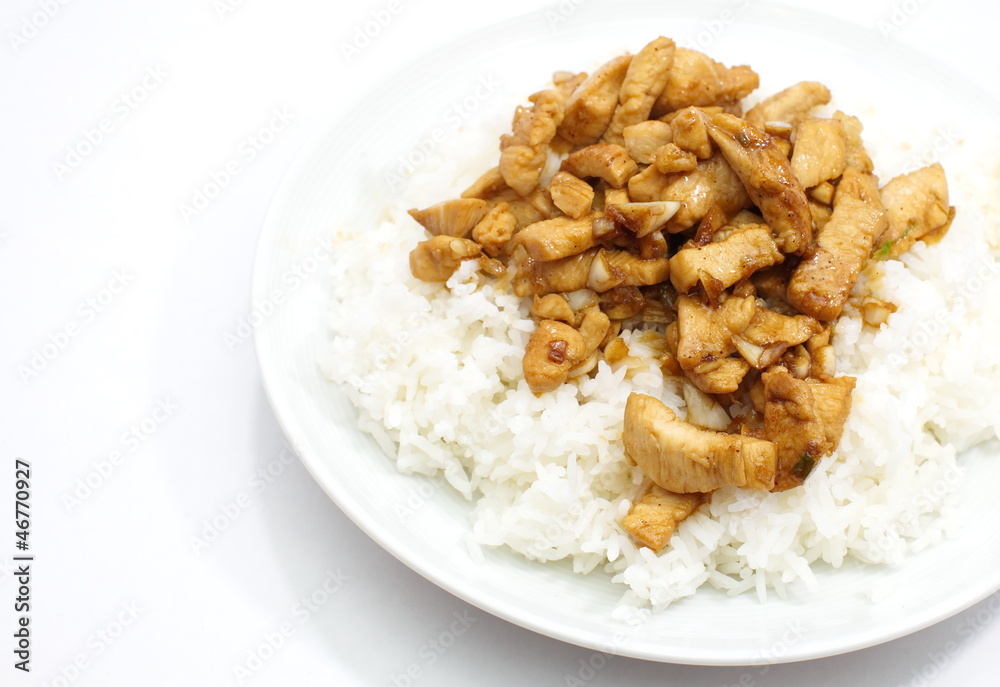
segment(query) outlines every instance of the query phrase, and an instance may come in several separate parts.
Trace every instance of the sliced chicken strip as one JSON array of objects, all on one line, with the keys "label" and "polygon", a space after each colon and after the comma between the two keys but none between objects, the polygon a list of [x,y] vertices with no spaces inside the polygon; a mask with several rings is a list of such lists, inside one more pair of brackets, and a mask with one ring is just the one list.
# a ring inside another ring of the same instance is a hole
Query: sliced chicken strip
[{"label": "sliced chicken strip", "polygon": [[807,116],[814,107],[829,103],[831,96],[830,91],[822,83],[805,81],[793,85],[767,98],[749,110],[746,114],[746,120],[761,127],[768,122],[782,122],[794,125],[802,118]]},{"label": "sliced chicken strip", "polygon": [[627,400],[622,438],[626,453],[652,481],[662,488],[677,493],[707,493],[727,485],[755,489],[771,489],[774,484],[777,450],[772,442],[744,436],[699,429],[681,420],[657,398],[633,392]]},{"label": "sliced chicken strip", "polygon": [[629,65],[619,93],[619,104],[603,136],[604,142],[624,145],[623,131],[626,127],[648,120],[654,104],[666,85],[674,57],[675,45],[673,40],[661,36],[653,40],[635,55]]},{"label": "sliced chicken strip", "polygon": [[432,235],[445,235],[462,238],[466,237],[487,212],[490,206],[485,200],[477,199],[455,199],[441,202],[422,210],[411,209],[407,213],[425,228]]},{"label": "sliced chicken strip", "polygon": [[619,145],[611,144],[595,144],[573,152],[562,162],[562,169],[569,172],[582,179],[596,177],[602,179],[615,188],[621,188],[638,170],[636,163],[630,158],[626,149]]},{"label": "sliced chicken strip", "polygon": [[589,145],[598,141],[604,133],[618,105],[621,87],[632,58],[630,54],[612,59],[597,70],[570,95],[565,108],[565,115],[557,130],[564,139],[576,145]]},{"label": "sliced chicken strip", "polygon": [[718,114],[713,117],[709,129],[709,133],[741,180],[754,204],[758,207],[780,246],[784,252],[802,254],[808,249],[812,239],[812,219],[804,189],[793,174],[788,160],[775,145],[771,137],[755,126],[732,115]]},{"label": "sliced chicken strip", "polygon": [[859,200],[851,195],[837,200],[832,216],[818,234],[815,247],[795,269],[789,282],[787,296],[789,303],[803,313],[822,321],[832,321],[838,317],[856,283],[861,271],[868,262],[874,238],[886,225],[885,216],[876,205]]},{"label": "sliced chicken strip", "polygon": [[796,128],[795,144],[791,160],[792,171],[804,188],[811,188],[823,182],[841,176],[847,164],[847,148],[842,124],[834,119],[810,119],[801,120]]},{"label": "sliced chicken strip", "polygon": [[876,240],[877,250],[882,251],[879,257],[895,257],[906,251],[918,240],[929,234],[948,229],[952,216],[952,209],[949,205],[948,187],[943,168],[938,162],[892,179],[881,189],[881,199],[886,211],[888,227]]},{"label": "sliced chicken strip", "polygon": [[710,298],[716,299],[722,291],[745,279],[758,270],[782,262],[784,258],[772,237],[767,225],[743,225],[729,235],[725,240],[698,247],[687,247],[680,250],[671,258],[671,281],[679,293],[689,293],[697,284],[701,284]]}]

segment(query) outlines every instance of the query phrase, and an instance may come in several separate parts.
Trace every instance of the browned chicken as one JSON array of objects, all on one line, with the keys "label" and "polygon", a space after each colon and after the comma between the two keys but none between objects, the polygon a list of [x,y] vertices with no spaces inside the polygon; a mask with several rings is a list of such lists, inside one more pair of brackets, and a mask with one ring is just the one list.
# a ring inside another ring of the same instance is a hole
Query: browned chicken
[{"label": "browned chicken", "polygon": [[489,206],[486,201],[478,199],[455,199],[441,202],[422,210],[411,209],[407,213],[419,223],[432,235],[444,235],[465,238],[488,211]]},{"label": "browned chicken", "polygon": [[472,228],[472,238],[480,244],[485,252],[492,257],[496,257],[504,252],[507,242],[512,238],[517,227],[517,217],[510,211],[507,203],[501,202],[488,211],[484,217]]},{"label": "browned chicken", "polygon": [[565,108],[565,115],[558,129],[558,133],[566,140],[577,145],[589,145],[598,141],[604,133],[618,105],[622,83],[632,58],[629,54],[612,59],[596,71],[570,95]]},{"label": "browned chicken", "polygon": [[679,149],[693,153],[700,159],[706,159],[711,156],[713,149],[712,142],[709,137],[707,128],[708,118],[705,113],[698,108],[690,107],[677,112],[670,122],[673,134],[672,141]]},{"label": "browned chicken", "polygon": [[861,134],[863,127],[859,119],[839,111],[834,113],[833,118],[841,123],[845,139],[845,149],[846,167],[855,169],[863,173],[871,173],[875,167],[864,146]]},{"label": "browned chicken", "polygon": [[675,52],[673,65],[663,92],[656,102],[653,114],[657,116],[691,106],[705,106],[722,105],[737,102],[758,87],[759,81],[757,74],[748,66],[727,67],[698,51],[678,47]]},{"label": "browned chicken", "polygon": [[624,144],[623,132],[626,127],[647,120],[655,102],[662,92],[666,84],[674,58],[675,45],[673,40],[660,36],[648,44],[633,57],[629,65],[619,93],[619,104],[603,136],[605,142],[620,145]]},{"label": "browned chicken", "polygon": [[536,188],[548,156],[549,146],[564,115],[565,98],[558,89],[549,89],[532,95],[529,99],[534,105],[531,109],[520,107],[516,110],[512,126],[512,134],[502,136],[499,170],[506,184],[523,197]]},{"label": "browned chicken", "polygon": [[650,156],[650,161],[660,173],[666,174],[690,172],[696,169],[698,164],[698,157],[693,153],[683,150],[673,143],[667,143],[654,151]]},{"label": "browned chicken", "polygon": [[620,203],[605,205],[605,215],[629,229],[636,237],[641,238],[649,235],[661,229],[664,225],[680,208],[680,203],[675,201],[653,201],[651,202]]},{"label": "browned chicken", "polygon": [[758,126],[762,126],[768,122],[782,122],[794,125],[802,118],[807,116],[814,107],[828,103],[831,97],[829,90],[822,84],[815,82],[804,81],[787,88],[765,99],[746,113],[746,120]]},{"label": "browned chicken", "polygon": [[514,243],[524,247],[530,258],[536,261],[545,262],[557,260],[580,253],[594,246],[595,242],[592,229],[593,218],[588,216],[578,219],[567,217],[559,217],[534,223],[517,233],[513,239]]},{"label": "browned chicken", "polygon": [[595,144],[573,152],[562,162],[562,169],[571,173],[580,178],[599,178],[616,188],[621,188],[638,170],[636,163],[629,157],[627,151],[622,146],[611,144]]},{"label": "browned chicken", "polygon": [[461,198],[465,199],[472,198],[476,198],[486,200],[490,200],[505,190],[509,189],[500,171],[499,165],[486,171],[461,194]]},{"label": "browned chicken", "polygon": [[876,244],[882,253],[878,257],[896,257],[909,249],[917,240],[933,234],[939,238],[948,228],[952,217],[948,197],[947,182],[940,162],[891,179],[880,191],[889,226],[878,237]]},{"label": "browned chicken", "polygon": [[722,113],[714,116],[709,127],[709,133],[743,183],[750,197],[758,207],[784,252],[802,254],[808,249],[812,239],[812,220],[804,190],[792,172],[789,160],[778,150],[770,136],[755,126],[732,115]]},{"label": "browned chicken", "polygon": [[655,120],[649,120],[626,127],[623,132],[624,145],[631,158],[636,162],[642,164],[649,164],[654,151],[671,142],[673,138],[673,130],[670,124]]},{"label": "browned chicken", "polygon": [[543,296],[545,297],[534,296],[530,311],[533,316],[541,320],[555,320],[563,322],[573,326],[576,324],[577,316],[567,300],[563,295],[557,293],[554,293]]},{"label": "browned chicken", "polygon": [[758,304],[753,317],[745,328],[739,332],[734,332],[733,342],[739,353],[753,368],[762,369],[774,364],[788,348],[801,344],[820,331],[822,327],[815,319],[804,315],[786,316]]},{"label": "browned chicken", "polygon": [[736,350],[733,340],[733,332],[742,332],[749,324],[757,311],[753,298],[730,297],[717,307],[706,306],[700,299],[682,295],[677,301],[677,321],[678,327],[677,360],[687,377],[704,393],[730,393],[736,390],[750,367],[742,358],[729,358]]},{"label": "browned chicken", "polygon": [[870,255],[873,240],[885,225],[885,217],[878,207],[847,195],[836,203],[832,216],[819,233],[813,250],[794,270],[787,291],[788,301],[801,312],[822,321],[831,321],[838,317]]},{"label": "browned chicken", "polygon": [[548,186],[552,201],[557,208],[567,215],[575,219],[579,219],[590,212],[594,198],[594,189],[586,182],[565,171],[561,171],[554,175]]},{"label": "browned chicken", "polygon": [[803,188],[811,188],[823,182],[841,176],[847,164],[846,142],[843,128],[840,122],[834,119],[810,119],[801,120],[795,130],[795,141],[791,163],[791,170]]},{"label": "browned chicken", "polygon": [[765,396],[765,436],[777,446],[777,470],[774,491],[782,491],[800,485],[818,460],[833,449],[827,439],[824,425],[820,419],[810,385],[806,382],[795,378],[785,369],[779,366],[764,372],[762,376]]},{"label": "browned chicken", "polygon": [[782,262],[784,258],[773,239],[767,225],[743,225],[734,231],[724,240],[700,246],[682,248],[670,259],[671,281],[679,293],[688,293],[700,282],[709,298],[716,299],[722,291],[745,279],[758,270]]},{"label": "browned chicken", "polygon": [[654,483],[650,485],[642,497],[622,520],[622,525],[640,545],[645,546],[658,553],[664,548],[672,536],[677,526],[695,512],[700,506],[708,501],[709,495],[701,493],[679,494],[665,490]]},{"label": "browned chicken", "polygon": [[528,342],[522,362],[524,378],[534,393],[540,393],[558,388],[566,379],[573,367],[587,358],[587,346],[582,334],[566,323],[553,320],[542,320]]},{"label": "browned chicken", "polygon": [[665,226],[668,232],[676,233],[694,226],[716,205],[726,214],[732,214],[749,205],[750,200],[739,177],[719,152],[699,163],[696,169],[690,172],[671,175],[662,174],[653,166],[648,167],[629,182],[629,193],[633,201],[673,200],[681,202],[681,207]]},{"label": "browned chicken", "polygon": [[837,377],[831,379],[827,382],[811,379],[806,380],[813,395],[817,413],[822,423],[825,437],[831,446],[831,450],[835,450],[839,444],[852,406],[852,393],[857,381],[854,377]]},{"label": "browned chicken", "polygon": [[541,296],[552,293],[568,293],[586,288],[589,277],[591,265],[599,249],[593,248],[577,255],[549,262],[537,262],[527,257],[522,248],[519,254],[515,251],[515,259],[516,275],[514,281],[515,294],[522,297],[534,295]]},{"label": "browned chicken", "polygon": [[419,243],[411,252],[409,258],[411,273],[418,279],[425,281],[447,281],[458,268],[464,260],[475,258],[481,256],[481,247],[476,242],[466,239],[453,237],[446,235],[439,235]]},{"label": "browned chicken", "polygon": [[626,453],[654,483],[666,490],[678,493],[706,493],[727,486],[770,490],[774,484],[777,450],[772,442],[751,437],[699,429],[681,420],[662,402],[650,396],[632,393],[627,400],[622,438]]},{"label": "browned chicken", "polygon": [[620,286],[647,286],[661,283],[669,277],[669,261],[665,258],[644,260],[627,251],[600,248],[591,264],[586,286],[598,294]]}]

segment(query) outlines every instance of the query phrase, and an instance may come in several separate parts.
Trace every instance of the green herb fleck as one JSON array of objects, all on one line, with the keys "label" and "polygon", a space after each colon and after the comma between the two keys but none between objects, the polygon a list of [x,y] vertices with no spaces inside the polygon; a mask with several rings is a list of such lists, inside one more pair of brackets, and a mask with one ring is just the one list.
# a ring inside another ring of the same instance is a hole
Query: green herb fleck
[{"label": "green herb fleck", "polygon": [[887,260],[891,252],[893,241],[888,240],[873,254],[873,258],[877,260]]},{"label": "green herb fleck", "polygon": [[805,480],[815,466],[816,461],[810,453],[806,452],[798,461],[793,468],[791,472],[792,475],[801,481]]}]

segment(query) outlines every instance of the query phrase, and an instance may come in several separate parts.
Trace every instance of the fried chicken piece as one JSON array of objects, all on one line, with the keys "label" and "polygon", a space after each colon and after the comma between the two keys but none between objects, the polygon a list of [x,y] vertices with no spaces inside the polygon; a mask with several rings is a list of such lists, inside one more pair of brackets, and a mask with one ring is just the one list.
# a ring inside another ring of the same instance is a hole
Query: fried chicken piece
[{"label": "fried chicken piece", "polygon": [[570,371],[574,366],[586,359],[587,344],[580,332],[565,323],[553,320],[542,320],[529,340],[522,361],[522,368],[525,380],[534,394],[555,390],[567,379]]},{"label": "fried chicken piece", "polygon": [[692,106],[724,106],[740,100],[758,87],[760,78],[749,66],[728,67],[695,50],[679,47],[675,50],[674,61],[665,88],[655,104],[653,114],[657,117],[669,112]]},{"label": "fried chicken piece", "polygon": [[801,312],[822,321],[832,321],[838,317],[871,253],[873,238],[881,232],[887,223],[884,214],[875,202],[865,202],[852,195],[837,195],[832,216],[819,232],[813,249],[794,270],[787,289],[788,302]]},{"label": "fried chicken piece", "polygon": [[650,549],[657,553],[663,549],[669,541],[678,525],[692,514],[709,499],[709,494],[698,493],[686,494],[679,494],[665,490],[654,483],[650,485],[642,497],[622,520],[622,525],[630,534],[637,543]]},{"label": "fried chicken piece", "polygon": [[829,103],[831,96],[830,92],[822,83],[804,81],[793,85],[763,100],[746,113],[745,119],[755,125],[762,128],[766,122],[784,122],[794,126],[801,119],[807,116],[814,107]]},{"label": "fried chicken piece", "polygon": [[426,229],[432,235],[444,235],[463,238],[472,230],[488,211],[489,206],[486,201],[479,199],[454,199],[441,202],[422,210],[412,209],[408,211],[409,215]]},{"label": "fried chicken piece", "polygon": [[550,144],[564,116],[565,96],[557,89],[550,89],[533,94],[529,99],[533,104],[532,108],[517,107],[512,125],[512,134],[502,136],[499,170],[506,184],[522,196],[528,195],[537,185],[547,160]]},{"label": "fried chicken piece", "polygon": [[570,94],[565,109],[565,115],[557,130],[559,135],[571,143],[578,145],[589,145],[598,141],[605,132],[619,103],[619,93],[632,58],[631,54],[613,58],[597,70]]},{"label": "fried chicken piece", "polygon": [[881,190],[881,198],[889,225],[877,238],[876,244],[886,255],[878,257],[896,257],[906,251],[918,240],[930,234],[946,231],[952,219],[952,209],[949,205],[948,187],[943,168],[938,162],[912,172],[892,178]]},{"label": "fried chicken piece", "polygon": [[778,150],[771,137],[752,124],[729,114],[717,114],[712,119],[708,132],[741,180],[753,202],[760,210],[783,252],[801,254],[809,248],[812,238],[812,220],[805,192],[793,173],[788,158]]},{"label": "fried chicken piece", "polygon": [[765,437],[777,446],[777,470],[774,491],[783,491],[801,484],[817,460],[833,449],[826,437],[825,427],[820,418],[810,384],[791,375],[785,368],[778,366],[765,371],[762,376],[765,398]]},{"label": "fried chicken piece", "polygon": [[638,172],[638,167],[628,154],[627,150],[619,145],[603,143],[585,147],[570,154],[562,163],[562,170],[567,171],[582,179],[596,177],[601,179],[616,188],[622,188],[629,179]]},{"label": "fried chicken piece", "polygon": [[484,217],[478,222],[472,230],[472,238],[483,247],[484,251],[494,258],[504,252],[506,244],[513,236],[517,227],[517,217],[509,211],[509,204],[501,202],[488,211]]},{"label": "fried chicken piece", "polygon": [[804,119],[797,124],[795,143],[791,160],[791,169],[803,188],[809,189],[823,182],[841,176],[847,164],[847,150],[843,127],[840,122],[834,119]]},{"label": "fried chicken piece", "polygon": [[556,207],[567,215],[575,219],[579,219],[590,212],[594,197],[594,190],[588,183],[565,171],[559,171],[551,180],[547,189]]},{"label": "fried chicken piece", "polygon": [[667,175],[662,173],[653,166],[648,167],[629,181],[629,193],[632,200],[639,202],[670,200],[682,202],[681,209],[666,223],[666,231],[676,233],[696,225],[716,204],[725,214],[734,214],[751,203],[741,179],[721,154],[717,152],[708,159],[700,162],[692,172]]},{"label": "fried chicken piece", "polygon": [[671,281],[679,293],[687,294],[700,282],[709,297],[714,300],[724,290],[745,279],[758,270],[782,262],[784,258],[766,225],[743,225],[733,232],[724,240],[700,246],[682,248],[671,259]]},{"label": "fried chicken piece", "polygon": [[481,248],[478,244],[471,240],[444,235],[439,235],[419,243],[411,252],[409,258],[411,273],[418,279],[425,281],[447,281],[457,269],[464,260],[478,258],[481,254]]},{"label": "fried chicken piece", "polygon": [[707,493],[727,485],[755,489],[769,489],[773,488],[776,466],[776,447],[772,442],[751,437],[699,429],[681,420],[657,398],[633,392],[627,399],[622,438],[626,453],[652,481],[662,488],[675,493]]},{"label": "fried chicken piece", "polygon": [[566,217],[558,217],[534,223],[523,229],[514,236],[513,241],[516,245],[523,246],[531,259],[541,262],[553,261],[581,253],[594,246],[595,242],[592,228],[593,218],[588,216],[577,219]]},{"label": "fried chicken piece", "polygon": [[630,157],[636,162],[642,164],[650,164],[652,153],[673,140],[673,130],[670,124],[655,120],[649,120],[626,127],[623,131],[624,145]]},{"label": "fried chicken piece", "polygon": [[626,127],[648,120],[654,104],[666,85],[674,58],[675,46],[674,41],[661,36],[653,40],[635,55],[629,65],[619,93],[619,103],[603,136],[605,142],[620,145],[624,144],[623,132]]}]

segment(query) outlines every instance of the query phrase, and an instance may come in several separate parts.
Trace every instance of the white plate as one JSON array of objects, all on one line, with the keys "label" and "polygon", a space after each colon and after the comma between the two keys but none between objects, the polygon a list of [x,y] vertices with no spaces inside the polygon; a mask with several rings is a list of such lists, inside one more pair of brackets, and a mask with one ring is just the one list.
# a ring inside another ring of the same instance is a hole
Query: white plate
[{"label": "white plate", "polygon": [[[839,106],[862,117],[869,142],[892,136],[894,112],[927,129],[927,140],[912,142],[911,152],[876,151],[878,164],[898,170],[915,161],[955,124],[968,140],[974,131],[992,131],[997,104],[933,62],[855,27],[820,16],[755,3],[629,3],[623,8],[592,0],[563,17],[540,11],[499,25],[422,59],[358,103],[352,114],[318,135],[302,154],[279,189],[261,233],[253,279],[254,310],[266,313],[254,334],[265,388],[280,424],[315,479],[363,530],[411,568],[466,601],[519,625],[568,642],[626,656],[688,664],[737,665],[798,660],[831,655],[876,644],[926,627],[966,608],[1000,588],[1000,570],[994,552],[1000,548],[1000,502],[993,493],[1000,480],[1000,462],[980,451],[965,457],[977,479],[965,482],[966,500],[980,508],[960,538],[934,547],[894,568],[848,565],[838,570],[819,570],[820,591],[809,595],[795,588],[787,601],[772,597],[762,605],[751,593],[733,599],[707,587],[644,624],[629,627],[611,620],[609,613],[624,589],[600,574],[579,577],[564,566],[533,564],[504,550],[488,551],[485,565],[472,562],[462,541],[469,528],[470,506],[440,481],[400,475],[371,439],[357,429],[354,411],[344,395],[321,377],[316,362],[327,341],[324,249],[336,228],[374,226],[390,192],[384,176],[405,158],[459,126],[477,126],[477,119],[458,117],[452,106],[473,94],[481,79],[502,84],[477,104],[510,112],[518,99],[542,86],[552,70],[593,68],[600,60],[639,47],[660,33],[730,64],[750,63],[762,77],[761,92],[769,93],[802,79],[820,80],[832,88]],[[952,145],[942,156],[950,171],[975,142],[967,140],[965,147]],[[868,597],[873,589],[886,594],[877,604]],[[314,273],[302,283],[295,274]]]}]

